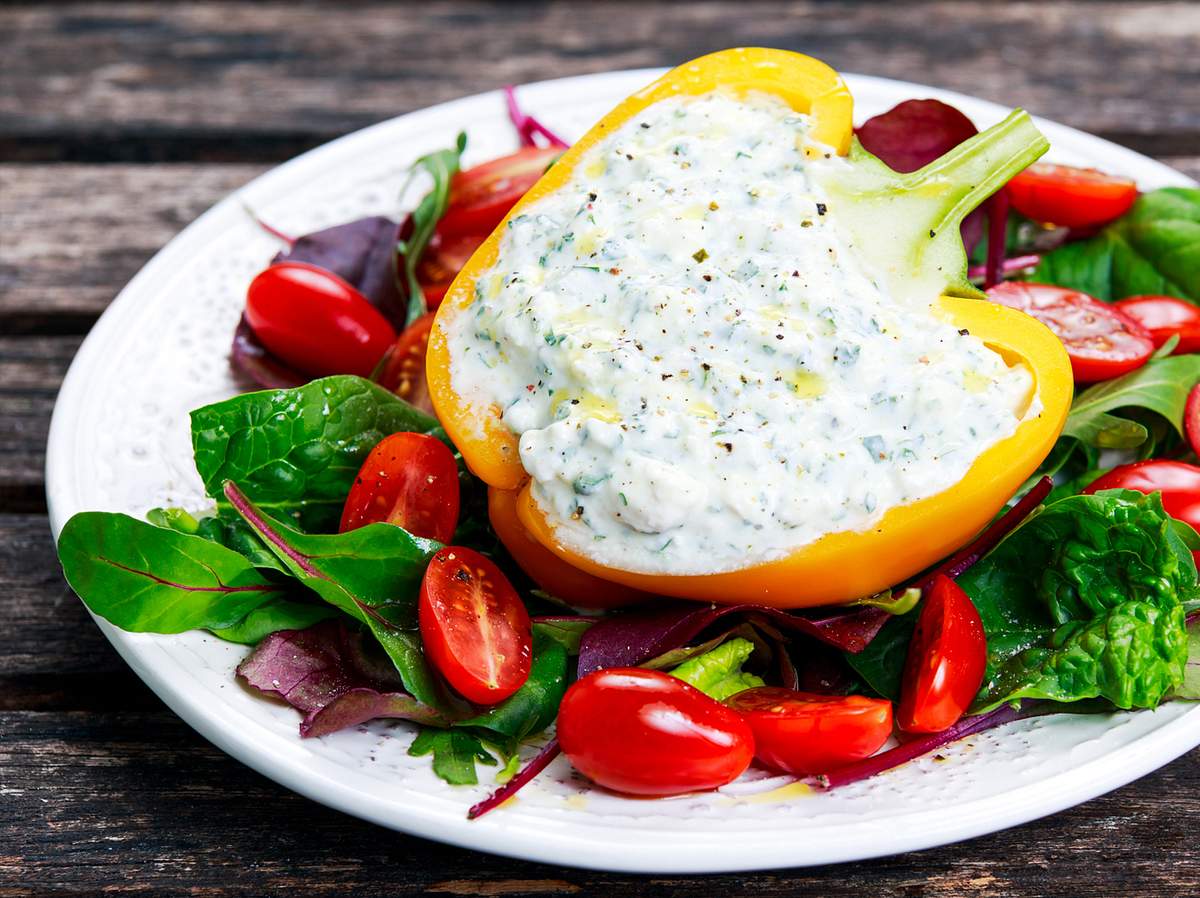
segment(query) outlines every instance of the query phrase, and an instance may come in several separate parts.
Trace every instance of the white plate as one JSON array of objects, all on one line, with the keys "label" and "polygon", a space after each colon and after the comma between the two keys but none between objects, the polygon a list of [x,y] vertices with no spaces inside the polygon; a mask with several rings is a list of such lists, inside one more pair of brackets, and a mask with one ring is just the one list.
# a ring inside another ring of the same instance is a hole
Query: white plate
[{"label": "white plate", "polygon": [[[841,862],[935,846],[1012,826],[1090,799],[1155,769],[1200,743],[1200,708],[1178,703],[1143,713],[1034,719],[974,737],[943,752],[944,760],[923,759],[867,782],[824,794],[761,790],[780,783],[735,784],[723,792],[661,801],[626,800],[588,788],[561,758],[512,804],[472,823],[464,811],[492,788],[447,787],[432,774],[428,759],[406,756],[411,730],[402,724],[377,723],[320,739],[300,740],[296,711],[252,696],[235,682],[232,671],[245,650],[197,632],[173,637],[125,633],[99,622],[107,637],[141,678],[183,719],[224,751],[289,788],[335,808],[395,829],[467,847],[529,859],[608,870],[700,873]],[[77,510],[100,509],[140,514],[158,504],[203,508],[207,504],[190,460],[188,410],[236,392],[225,364],[229,342],[250,279],[278,248],[243,212],[244,203],[285,231],[300,233],[369,213],[395,214],[406,167],[421,153],[448,145],[459,128],[470,132],[469,164],[495,156],[516,146],[499,93],[488,93],[429,108],[349,135],[277,168],[219,203],[172,241],[131,281],[93,329],[67,375],[54,413],[47,453],[48,500],[54,532]],[[640,69],[532,84],[520,90],[523,104],[571,138],[659,72]],[[1125,149],[1060,125],[1038,122],[1054,145],[1051,158],[1132,175],[1145,188],[1193,183],[1167,167]],[[1000,106],[929,87],[849,75],[860,120],[907,98],[933,96],[953,103],[984,127],[1007,113]]]}]

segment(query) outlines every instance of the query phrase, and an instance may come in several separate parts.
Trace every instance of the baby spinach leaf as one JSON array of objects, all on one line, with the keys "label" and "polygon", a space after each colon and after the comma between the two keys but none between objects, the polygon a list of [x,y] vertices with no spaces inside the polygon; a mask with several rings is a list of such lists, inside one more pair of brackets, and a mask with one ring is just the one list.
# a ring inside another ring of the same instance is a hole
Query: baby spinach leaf
[{"label": "baby spinach leaf", "polygon": [[454,785],[478,785],[476,762],[495,767],[498,761],[485,747],[478,736],[468,731],[457,729],[439,729],[424,727],[409,747],[408,754],[414,756],[432,755],[432,765],[435,774],[448,783]]},{"label": "baby spinach leaf", "polygon": [[533,619],[533,632],[556,641],[572,656],[578,655],[580,642],[583,634],[596,622],[595,618],[579,616],[546,616]]},{"label": "baby spinach leaf", "polygon": [[1169,697],[1187,700],[1200,700],[1200,617],[1194,620],[1190,620],[1187,630],[1188,640],[1188,650],[1183,681],[1174,689]]},{"label": "baby spinach leaf", "polygon": [[232,481],[225,485],[224,496],[292,574],[328,602],[367,625],[392,660],[407,690],[422,703],[441,707],[445,698],[424,657],[417,631],[417,593],[429,559],[441,544],[414,536],[397,526],[385,523],[374,524],[339,534],[306,534],[266,515]]},{"label": "baby spinach leaf", "polygon": [[1200,353],[1155,359],[1138,369],[1120,377],[1093,385],[1076,396],[1063,431],[1063,436],[1077,439],[1086,445],[1101,448],[1135,448],[1149,438],[1149,432],[1143,424],[1112,414],[1117,410],[1135,408],[1148,410],[1164,418],[1182,436],[1184,410],[1189,391],[1200,379]]},{"label": "baby spinach leaf", "polygon": [[1045,254],[1029,280],[1073,288],[1105,301],[1113,301],[1134,295],[1168,295],[1200,303],[1200,189],[1175,187],[1150,192],[1140,197],[1129,212],[1092,238],[1064,245]]},{"label": "baby spinach leaf", "polygon": [[85,511],[72,517],[63,528],[57,548],[66,579],[91,611],[122,629],[135,632],[177,633],[196,628],[218,629],[236,625],[258,606],[286,595],[287,586],[269,580],[239,553],[201,537],[158,527],[123,514]]},{"label": "baby spinach leaf", "polygon": [[718,701],[722,701],[743,690],[765,685],[765,681],[756,675],[744,671],[742,667],[754,651],[755,647],[749,640],[738,637],[727,641],[709,651],[688,660],[669,672],[673,676],[686,682]]},{"label": "baby spinach leaf", "polygon": [[322,621],[342,617],[337,609],[325,604],[281,598],[254,609],[240,621],[228,627],[212,629],[213,634],[227,641],[249,645],[256,645],[269,635],[286,630],[304,630]]},{"label": "baby spinach leaf", "polygon": [[413,170],[424,170],[432,179],[432,189],[424,196],[410,217],[411,232],[406,239],[398,241],[398,248],[404,259],[405,286],[409,297],[405,326],[410,325],[429,309],[416,272],[419,261],[433,234],[437,224],[448,208],[451,182],[460,167],[462,153],[466,146],[466,133],[459,133],[454,147],[430,153],[417,160]]},{"label": "baby spinach leaf", "polygon": [[250,498],[275,517],[293,517],[304,530],[335,530],[349,489],[368,452],[384,437],[398,431],[432,432],[439,429],[435,419],[367,380],[345,375],[319,379],[296,389],[264,391],[244,394],[191,412],[193,450],[196,466],[208,494],[223,504],[222,484],[228,479],[238,482]]}]

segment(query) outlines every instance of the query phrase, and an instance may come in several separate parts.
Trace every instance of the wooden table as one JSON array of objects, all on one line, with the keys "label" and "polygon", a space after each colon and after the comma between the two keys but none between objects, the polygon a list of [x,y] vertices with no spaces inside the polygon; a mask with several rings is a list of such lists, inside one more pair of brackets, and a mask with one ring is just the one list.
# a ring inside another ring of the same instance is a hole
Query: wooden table
[{"label": "wooden table", "polygon": [[636,4],[340,4],[337,12],[312,4],[19,4],[0,7],[0,621],[0,896],[94,893],[101,889],[156,894],[426,894],[484,896],[555,895],[713,895],[739,889],[753,895],[1185,895],[1200,890],[1200,751],[1121,790],[1046,820],[956,846],[844,867],[707,878],[610,876],[483,856],[384,831],[301,799],[216,751],[165,709],[109,648],[60,577],[47,524],[42,471],[48,419],[61,378],[87,330],[119,289],[158,248],[218,198],[282,159],[385,117],[510,82],[675,62],[731,44],[764,44],[805,50],[841,69],[921,81],[1017,105],[1117,141],[1200,175],[1200,4],[1190,3],[716,3],[669,5]]}]

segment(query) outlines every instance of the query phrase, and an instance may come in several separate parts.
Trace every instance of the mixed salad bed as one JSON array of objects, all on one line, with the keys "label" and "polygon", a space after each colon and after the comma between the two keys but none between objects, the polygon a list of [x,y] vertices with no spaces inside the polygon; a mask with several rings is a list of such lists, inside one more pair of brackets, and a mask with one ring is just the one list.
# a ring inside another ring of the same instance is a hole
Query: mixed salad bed
[{"label": "mixed salad bed", "polygon": [[[520,108],[508,89],[509,111],[523,148],[511,155],[462,170],[465,139],[414,164],[431,189],[404,220],[368,217],[294,239],[266,225],[284,247],[249,286],[245,312],[233,338],[230,363],[243,379],[262,388],[192,412],[195,467],[216,507],[199,515],[179,508],[154,509],[145,520],[104,512],[78,513],[64,526],[58,548],[67,580],[93,612],[126,631],[168,633],[199,629],[252,648],[235,673],[245,687],[298,709],[302,737],[319,737],[378,718],[404,719],[418,728],[409,753],[430,756],[435,774],[452,784],[477,784],[480,766],[493,766],[499,791],[469,812],[476,817],[507,799],[563,751],[577,769],[602,786],[633,795],[667,795],[722,786],[757,762],[829,789],[878,773],[974,732],[1032,715],[1155,707],[1165,700],[1200,699],[1200,225],[1200,189],[1172,188],[1145,193],[1119,175],[1038,163],[1018,175],[961,225],[973,277],[992,301],[1026,311],[1049,326],[1069,352],[1078,389],[1062,437],[1010,507],[970,544],[914,580],[848,605],[795,613],[749,604],[720,606],[665,600],[629,605],[631,590],[598,591],[581,610],[554,596],[535,553],[514,561],[489,522],[486,493],[432,414],[424,362],[434,309],[463,265],[567,144]],[[977,133],[963,113],[936,100],[911,100],[857,128],[862,146],[898,172],[914,172]],[[523,769],[517,751],[557,722],[556,734]]]}]

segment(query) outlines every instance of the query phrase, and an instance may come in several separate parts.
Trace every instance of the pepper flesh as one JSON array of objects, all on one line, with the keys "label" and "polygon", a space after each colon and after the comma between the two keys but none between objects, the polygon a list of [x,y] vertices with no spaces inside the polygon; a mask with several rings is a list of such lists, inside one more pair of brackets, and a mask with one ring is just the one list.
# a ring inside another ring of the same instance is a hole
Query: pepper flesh
[{"label": "pepper flesh", "polygon": [[966,280],[966,257],[957,235],[960,219],[1011,176],[1042,154],[1048,145],[1023,113],[1017,113],[918,172],[897,176],[852,140],[852,100],[839,75],[821,62],[781,50],[741,49],[712,54],[679,67],[619,105],[558,161],[509,215],[568,184],[580,156],[650,104],[674,95],[702,95],[717,88],[774,93],[814,119],[810,136],[825,146],[805,146],[805,153],[850,153],[851,169],[825,185],[847,207],[860,207],[845,222],[860,245],[881,247],[875,260],[877,277],[895,290],[912,283],[932,294],[944,293],[932,310],[959,329],[967,329],[1012,364],[1023,364],[1031,373],[1042,412],[1018,424],[1017,431],[981,454],[958,484],[931,497],[891,509],[867,531],[831,533],[778,559],[733,571],[695,575],[651,574],[605,566],[564,546],[534,499],[519,457],[517,436],[503,424],[498,406],[482,407],[452,390],[448,323],[474,302],[476,279],[494,265],[505,223],[487,240],[456,279],[438,312],[429,347],[427,376],[438,417],[474,473],[496,490],[520,492],[507,498],[530,536],[564,562],[588,574],[649,593],[728,603],[753,602],[788,608],[837,603],[872,594],[909,577],[961,546],[988,523],[1054,445],[1068,413],[1073,389],[1068,358],[1059,340],[1041,324],[1020,312],[969,297],[978,295]]}]

